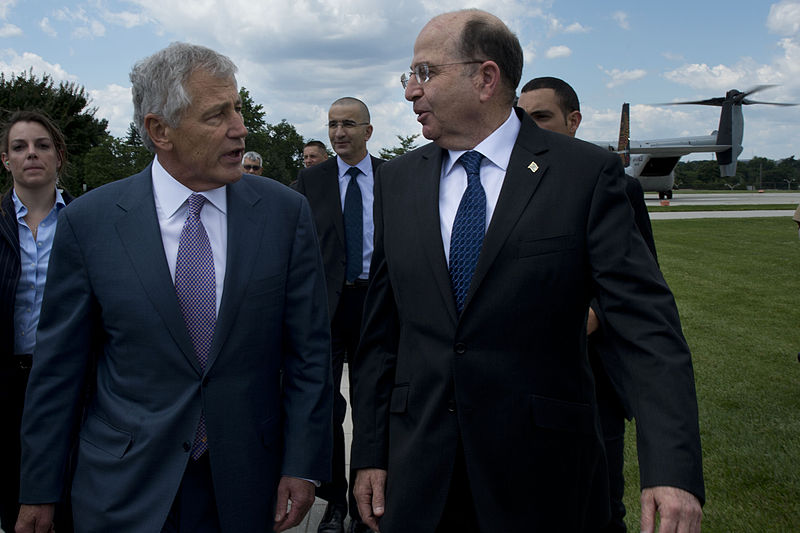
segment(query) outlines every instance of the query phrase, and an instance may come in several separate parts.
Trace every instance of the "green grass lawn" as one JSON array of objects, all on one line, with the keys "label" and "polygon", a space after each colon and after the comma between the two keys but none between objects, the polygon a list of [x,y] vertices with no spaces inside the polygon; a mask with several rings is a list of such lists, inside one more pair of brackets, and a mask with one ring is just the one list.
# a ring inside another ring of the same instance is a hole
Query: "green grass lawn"
[{"label": "green grass lawn", "polygon": [[[674,293],[680,312],[685,336],[692,350],[698,395],[707,502],[704,508],[703,531],[710,532],[800,532],[800,364],[796,358],[800,348],[800,246],[796,224],[787,217],[750,219],[659,220],[652,223],[662,270]],[[639,488],[633,425],[626,433],[626,496],[629,531],[639,531]]]}]

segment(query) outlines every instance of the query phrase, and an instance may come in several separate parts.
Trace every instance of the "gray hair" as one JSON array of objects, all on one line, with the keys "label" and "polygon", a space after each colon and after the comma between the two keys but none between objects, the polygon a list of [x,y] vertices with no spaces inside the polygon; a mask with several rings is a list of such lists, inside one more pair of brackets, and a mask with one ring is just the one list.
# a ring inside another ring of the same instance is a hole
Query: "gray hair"
[{"label": "gray hair", "polygon": [[246,153],[245,153],[242,159],[242,164],[244,164],[244,161],[248,159],[256,161],[261,166],[263,162],[262,156],[258,153],[254,151],[250,151]]},{"label": "gray hair", "polygon": [[144,119],[147,114],[153,114],[161,116],[169,126],[175,127],[179,125],[182,113],[191,105],[191,99],[185,86],[191,74],[197,70],[203,70],[216,77],[224,79],[235,78],[237,67],[229,58],[205,47],[188,43],[174,42],[165,48],[146,58],[137,62],[133,67],[130,74],[134,111],[134,123],[146,148],[155,153],[155,147],[144,126]]}]

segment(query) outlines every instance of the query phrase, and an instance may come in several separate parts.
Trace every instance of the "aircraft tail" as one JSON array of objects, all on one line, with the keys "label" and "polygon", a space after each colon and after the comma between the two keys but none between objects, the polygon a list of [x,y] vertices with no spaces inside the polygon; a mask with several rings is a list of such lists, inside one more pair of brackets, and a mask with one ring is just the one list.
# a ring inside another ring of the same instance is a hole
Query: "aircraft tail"
[{"label": "aircraft tail", "polygon": [[622,160],[624,168],[630,166],[630,126],[629,122],[630,118],[629,109],[629,103],[624,103],[622,107],[620,126],[618,145],[618,152]]},{"label": "aircraft tail", "polygon": [[722,105],[719,126],[717,136],[717,144],[722,145],[728,145],[731,147],[716,154],[717,160],[720,170],[720,176],[725,177],[731,177],[736,175],[737,159],[743,150],[742,146],[743,134],[743,119],[742,104],[727,99]]}]

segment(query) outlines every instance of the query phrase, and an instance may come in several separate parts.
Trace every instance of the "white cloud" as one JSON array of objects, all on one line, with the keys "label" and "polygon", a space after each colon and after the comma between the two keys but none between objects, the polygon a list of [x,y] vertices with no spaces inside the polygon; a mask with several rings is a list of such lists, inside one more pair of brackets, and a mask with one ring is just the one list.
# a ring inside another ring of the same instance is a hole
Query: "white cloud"
[{"label": "white cloud", "polygon": [[123,27],[128,29],[143,25],[151,21],[143,14],[127,11],[113,12],[103,8],[100,13],[102,19],[107,23]]},{"label": "white cloud", "polygon": [[587,33],[591,29],[577,22],[566,24],[556,17],[550,14],[541,14],[538,18],[543,18],[548,29],[548,34],[552,36],[560,33],[568,34]]},{"label": "white cloud", "polygon": [[770,31],[783,35],[794,35],[800,32],[800,2],[792,1],[782,1],[782,2],[771,5],[767,21],[767,26]]},{"label": "white cloud", "polygon": [[19,36],[23,34],[23,30],[19,27],[13,24],[8,23],[0,27],[0,38],[13,37]]},{"label": "white cloud", "polygon": [[686,64],[676,69],[665,73],[664,77],[668,80],[695,88],[711,88],[722,90],[741,84],[747,78],[747,73],[741,67],[731,67],[720,64],[715,66],[711,66],[704,64]]},{"label": "white cloud", "polygon": [[626,12],[616,11],[612,16],[613,20],[615,20],[620,28],[627,30],[631,28],[628,20],[628,16]]},{"label": "white cloud", "polygon": [[57,20],[68,23],[74,27],[71,36],[78,39],[102,37],[106,34],[105,26],[100,21],[93,17],[91,17],[83,7],[71,8],[65,7],[53,12]]},{"label": "white cloud", "polygon": [[97,107],[97,112],[96,116],[104,118],[108,120],[109,130],[110,134],[116,137],[121,137],[125,135],[133,115],[133,106],[131,96],[131,88],[122,86],[115,84],[111,84],[102,89],[93,89],[88,91],[91,98],[90,106]]},{"label": "white cloud", "polygon": [[644,69],[622,70],[618,69],[606,70],[601,65],[600,69],[612,80],[605,84],[609,88],[613,88],[628,82],[640,79],[645,77],[647,73]]},{"label": "white cloud", "polygon": [[18,53],[12,49],[0,50],[0,71],[6,75],[13,74],[21,74],[30,70],[40,76],[46,73],[50,75],[55,81],[65,81],[70,82],[77,81],[77,77],[68,73],[58,64],[49,63],[40,56],[36,54],[28,52]]},{"label": "white cloud", "polygon": [[9,10],[12,7],[16,4],[16,0],[0,0],[0,19],[4,20],[7,18]]},{"label": "white cloud", "polygon": [[572,50],[566,46],[561,45],[557,46],[554,46],[548,49],[545,54],[545,57],[549,59],[568,57],[572,54]]},{"label": "white cloud", "polygon": [[43,17],[39,24],[40,29],[47,35],[54,38],[57,37],[57,32],[52,26],[48,17]]}]

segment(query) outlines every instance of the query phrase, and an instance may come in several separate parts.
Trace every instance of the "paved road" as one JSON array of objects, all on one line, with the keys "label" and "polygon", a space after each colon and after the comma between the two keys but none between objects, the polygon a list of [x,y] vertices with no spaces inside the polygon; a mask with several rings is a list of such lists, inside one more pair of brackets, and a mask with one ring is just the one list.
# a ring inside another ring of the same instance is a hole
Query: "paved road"
[{"label": "paved road", "polygon": [[[692,206],[698,208],[698,211],[682,212],[677,212],[662,211],[650,213],[651,220],[663,220],[707,218],[734,218],[791,217],[794,210],[758,210],[736,211],[703,211],[702,208],[707,206],[730,205],[798,204],[800,204],[800,192],[793,192],[779,193],[775,192],[761,193],[718,193],[698,194],[682,193],[676,190],[669,204],[671,206]],[[645,193],[645,199],[648,206],[661,204],[656,193]]]},{"label": "paved road", "polygon": [[[670,205],[679,206],[690,205],[694,206],[725,205],[778,204],[800,204],[800,192],[787,192],[783,193],[777,192],[753,193],[706,193],[702,194],[684,193],[680,191],[674,191],[673,197],[670,201]],[[648,205],[659,205],[658,193],[645,193],[645,200]]]}]

